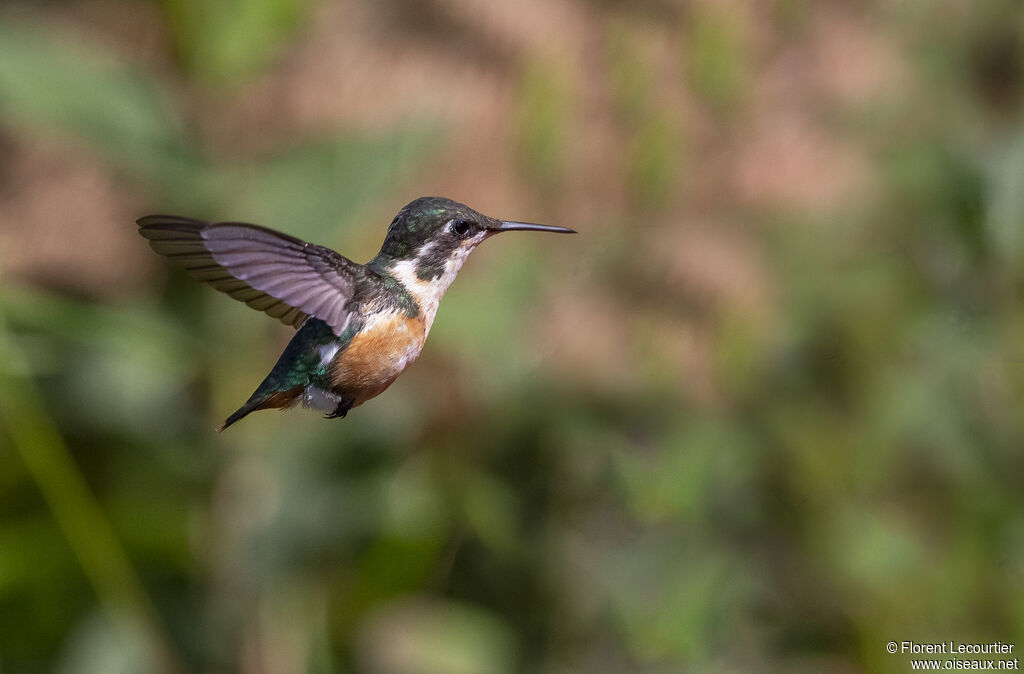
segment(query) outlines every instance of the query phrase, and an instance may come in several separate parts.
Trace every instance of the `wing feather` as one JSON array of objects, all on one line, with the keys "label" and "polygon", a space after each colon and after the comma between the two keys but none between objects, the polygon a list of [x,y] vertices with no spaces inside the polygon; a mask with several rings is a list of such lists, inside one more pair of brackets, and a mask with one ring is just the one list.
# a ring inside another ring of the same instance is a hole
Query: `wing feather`
[{"label": "wing feather", "polygon": [[263,311],[287,324],[297,327],[310,315],[323,320],[340,336],[349,322],[355,282],[359,274],[360,267],[332,250],[260,226],[234,222],[212,223],[176,216],[153,215],[138,219],[139,230],[155,251],[200,280],[257,310]]}]

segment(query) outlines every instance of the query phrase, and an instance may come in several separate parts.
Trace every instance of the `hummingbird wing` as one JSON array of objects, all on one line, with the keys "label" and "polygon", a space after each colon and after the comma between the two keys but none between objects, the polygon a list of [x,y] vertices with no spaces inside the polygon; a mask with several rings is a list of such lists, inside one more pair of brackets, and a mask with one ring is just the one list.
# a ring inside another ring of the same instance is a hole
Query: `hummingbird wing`
[{"label": "hummingbird wing", "polygon": [[147,239],[154,250],[198,279],[250,306],[297,328],[309,315],[324,320],[339,337],[348,324],[351,313],[347,306],[354,294],[354,283],[361,270],[360,266],[332,250],[256,225],[232,222],[212,223],[178,216],[152,215],[137,220],[140,234]]}]

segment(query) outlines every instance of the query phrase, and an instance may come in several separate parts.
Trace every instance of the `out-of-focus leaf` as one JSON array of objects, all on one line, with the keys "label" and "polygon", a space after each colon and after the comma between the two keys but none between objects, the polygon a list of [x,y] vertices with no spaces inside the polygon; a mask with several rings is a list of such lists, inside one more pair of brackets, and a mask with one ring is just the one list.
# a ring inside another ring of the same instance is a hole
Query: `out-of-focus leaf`
[{"label": "out-of-focus leaf", "polygon": [[735,637],[730,627],[742,611],[751,588],[748,572],[722,549],[716,549],[712,541],[682,534],[670,539],[651,534],[630,542],[629,551],[619,551],[615,556],[615,563],[608,568],[606,578],[630,647],[641,661],[679,660],[698,663],[706,661],[716,645]]},{"label": "out-of-focus leaf", "polygon": [[134,427],[141,436],[163,424],[167,414],[177,408],[183,379],[196,364],[190,355],[203,351],[203,343],[177,322],[142,305],[104,306],[85,303],[44,292],[12,289],[0,295],[0,303],[15,326],[38,336],[24,341],[37,347],[27,351],[39,373],[45,375],[54,370],[69,374],[60,393],[65,399],[65,411],[71,417],[88,418],[90,423],[115,427]]},{"label": "out-of-focus leaf", "polygon": [[438,487],[430,478],[429,467],[423,457],[414,457],[401,465],[388,482],[385,493],[385,504],[388,529],[397,534],[411,537],[438,533],[446,523],[443,512],[442,495]]},{"label": "out-of-focus leaf", "polygon": [[928,566],[925,562],[929,555],[918,534],[904,524],[896,521],[881,508],[859,507],[852,505],[832,521],[836,525],[824,539],[830,546],[829,550],[838,571],[849,576],[858,587],[886,591],[904,584],[918,572]]},{"label": "out-of-focus leaf", "polygon": [[637,47],[637,40],[624,22],[617,20],[609,22],[607,44],[610,78],[618,111],[624,120],[634,125],[642,122],[649,111],[653,90],[653,78],[649,66],[642,58]]},{"label": "out-of-focus leaf", "polygon": [[745,47],[739,25],[740,17],[731,13],[727,6],[711,5],[697,5],[689,33],[689,39],[686,43],[690,80],[696,90],[712,104],[722,109],[729,109],[735,107],[743,93],[748,77]]},{"label": "out-of-focus leaf", "polygon": [[516,528],[517,502],[501,482],[479,473],[464,486],[464,516],[476,534],[484,543],[498,551],[508,554],[514,553],[518,539]]},{"label": "out-of-focus leaf", "polygon": [[617,458],[630,503],[641,519],[653,522],[667,521],[677,518],[687,522],[699,517],[702,509],[712,509],[719,500],[736,505],[743,502],[743,494],[749,487],[748,481],[753,471],[751,459],[755,456],[748,438],[723,423],[710,420],[696,420],[680,425],[662,439],[662,447],[644,454],[628,451],[618,453]]},{"label": "out-of-focus leaf", "polygon": [[357,656],[363,671],[375,674],[416,674],[422,672],[444,672],[448,674],[474,674],[480,672],[499,674],[514,670],[511,635],[497,619],[482,610],[454,603],[423,598],[403,600],[382,606],[374,613],[363,627],[359,638]]},{"label": "out-of-focus leaf", "polygon": [[[324,138],[239,165],[229,165],[219,169],[215,176],[216,193],[227,195],[232,219],[255,221],[323,242],[332,240],[340,226],[348,225],[372,203],[406,177],[410,168],[436,141],[439,132],[434,125],[408,124],[391,131],[371,136],[346,135]],[[382,240],[386,224],[381,222],[374,230]]]},{"label": "out-of-focus leaf", "polygon": [[108,55],[65,37],[19,21],[0,19],[0,114],[43,132],[55,130],[69,140],[86,143],[131,173],[157,182],[170,179],[176,181],[195,167],[196,153],[184,133],[181,119],[171,111],[168,102],[153,78],[141,70],[114,64]]},{"label": "out-of-focus leaf", "polygon": [[139,634],[135,639],[125,639],[124,630],[118,630],[106,619],[99,615],[89,615],[71,637],[58,667],[59,671],[75,674],[88,674],[94,672],[103,672],[113,674],[131,674],[150,670],[151,664],[144,653],[145,645],[143,635]]},{"label": "out-of-focus leaf", "polygon": [[203,346],[203,341],[178,318],[157,310],[150,304],[105,305],[80,301],[69,297],[35,289],[11,287],[0,290],[0,303],[8,318],[18,329],[38,332],[62,339],[107,349],[117,349],[128,333],[154,351],[169,351],[176,367],[194,350]]},{"label": "out-of-focus leaf", "polygon": [[653,114],[646,117],[639,126],[632,140],[628,165],[628,179],[633,196],[640,208],[651,208],[665,204],[677,186],[678,161],[680,153],[679,131],[673,119],[663,114]]},{"label": "out-of-focus leaf", "polygon": [[161,0],[168,19],[179,55],[186,67],[220,83],[232,82],[253,72],[273,57],[301,23],[311,7],[309,0],[220,0],[214,3],[203,0]]},{"label": "out-of-focus leaf", "polygon": [[468,263],[469,268],[462,272],[466,278],[452,288],[446,296],[431,333],[431,344],[436,348],[447,348],[479,366],[475,370],[481,383],[493,391],[499,391],[508,386],[512,378],[530,374],[526,364],[529,355],[522,347],[537,331],[532,310],[543,268],[542,257],[534,252],[545,243],[541,240],[521,240],[517,242],[501,237],[530,236],[526,232],[504,234],[485,244],[489,250],[476,252],[477,257]]},{"label": "out-of-focus leaf", "polygon": [[999,254],[1009,262],[1019,266],[1024,258],[1024,194],[1024,125],[1008,144],[1000,149],[990,168],[991,195],[986,220],[988,234]]},{"label": "out-of-focus leaf", "polygon": [[528,178],[541,188],[549,190],[555,188],[562,180],[567,159],[570,122],[570,96],[568,85],[557,68],[548,63],[535,61],[527,64],[523,72],[519,95],[520,99],[518,126],[519,159]]},{"label": "out-of-focus leaf", "polygon": [[66,545],[51,522],[41,517],[6,520],[0,531],[0,600],[6,600],[27,587],[48,585],[54,583],[63,575],[75,573],[74,562]]}]

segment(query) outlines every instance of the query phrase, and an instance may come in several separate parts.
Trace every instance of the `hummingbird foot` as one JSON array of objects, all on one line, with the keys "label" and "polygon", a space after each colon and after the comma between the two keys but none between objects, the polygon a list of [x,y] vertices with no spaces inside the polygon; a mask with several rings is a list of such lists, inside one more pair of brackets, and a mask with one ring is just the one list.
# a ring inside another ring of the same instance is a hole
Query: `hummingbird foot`
[{"label": "hummingbird foot", "polygon": [[344,418],[352,407],[351,401],[340,401],[334,410],[323,417],[326,419]]}]

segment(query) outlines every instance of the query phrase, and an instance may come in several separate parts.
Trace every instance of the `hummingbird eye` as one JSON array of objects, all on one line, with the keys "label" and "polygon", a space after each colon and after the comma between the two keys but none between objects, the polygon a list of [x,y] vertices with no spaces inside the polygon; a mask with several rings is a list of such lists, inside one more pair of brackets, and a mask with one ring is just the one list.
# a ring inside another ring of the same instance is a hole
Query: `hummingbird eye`
[{"label": "hummingbird eye", "polygon": [[470,235],[473,229],[474,223],[466,220],[461,220],[453,223],[451,227],[452,232],[458,239],[465,239]]}]

